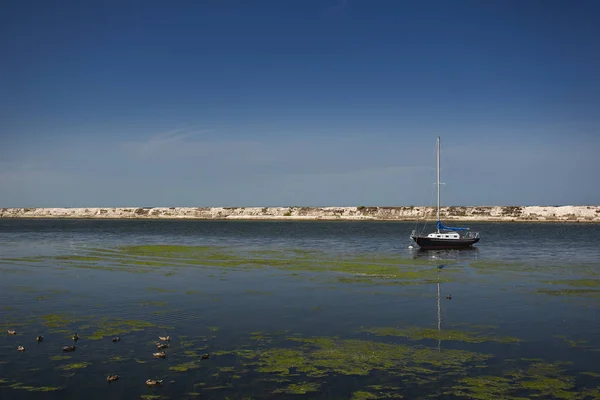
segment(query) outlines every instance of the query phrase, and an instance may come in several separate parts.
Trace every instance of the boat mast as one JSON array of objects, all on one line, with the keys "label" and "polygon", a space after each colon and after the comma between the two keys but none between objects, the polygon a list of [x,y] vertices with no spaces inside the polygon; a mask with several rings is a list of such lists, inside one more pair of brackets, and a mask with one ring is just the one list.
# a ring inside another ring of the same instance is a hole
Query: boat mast
[{"label": "boat mast", "polygon": [[[440,221],[440,136],[438,136],[437,141],[437,221]],[[438,227],[437,232],[438,234],[440,231]]]}]

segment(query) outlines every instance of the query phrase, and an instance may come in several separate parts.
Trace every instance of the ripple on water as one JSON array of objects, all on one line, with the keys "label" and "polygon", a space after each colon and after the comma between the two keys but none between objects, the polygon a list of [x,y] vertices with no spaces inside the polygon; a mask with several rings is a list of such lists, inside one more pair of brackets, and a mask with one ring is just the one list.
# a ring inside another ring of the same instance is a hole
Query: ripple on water
[{"label": "ripple on water", "polygon": [[[56,398],[139,398],[140,394],[184,398],[189,391],[210,398],[241,397],[284,399],[306,391],[313,398],[323,398],[332,393],[344,398],[367,398],[391,396],[400,392],[415,398],[442,392],[481,398],[498,398],[534,394],[579,397],[573,393],[598,386],[600,370],[592,357],[598,352],[600,325],[591,307],[598,298],[585,297],[580,289],[595,289],[600,254],[593,239],[599,228],[570,226],[578,240],[577,250],[557,251],[566,241],[553,226],[482,224],[487,237],[475,252],[409,252],[400,239],[413,228],[412,224],[259,223],[102,221],[53,221],[51,228],[37,221],[26,228],[0,228],[0,236],[9,242],[1,257],[29,257],[7,266],[32,273],[7,273],[0,280],[0,324],[13,323],[17,336],[0,335],[0,377],[21,388],[0,384],[1,398],[40,398],[22,387],[64,387]],[[122,254],[119,246],[154,244],[220,246],[217,261],[207,251],[190,256]],[[265,263],[266,269],[234,269],[240,254]],[[159,335],[172,337],[165,360],[153,358]],[[436,310],[436,265],[444,263],[440,311]],[[359,273],[396,275],[392,285],[389,280],[353,279]],[[81,337],[74,353],[61,351],[76,330]],[[327,266],[346,279],[339,284],[320,271]],[[165,379],[163,388],[147,388],[144,383],[147,378]],[[164,276],[163,264],[181,264],[174,276]],[[104,379],[109,372],[123,377],[109,386]],[[497,244],[509,237],[514,237],[519,246]],[[216,266],[210,270],[193,265],[199,260]],[[435,380],[450,371],[461,379]],[[496,326],[475,334],[477,324]],[[204,352],[211,352],[211,359],[198,361]],[[37,334],[45,335],[42,344],[34,342]],[[467,361],[486,359],[475,367]],[[18,343],[27,347],[25,352],[16,351]],[[511,393],[510,387],[531,392]],[[537,289],[552,289],[552,293],[539,293]],[[111,342],[114,335],[122,337],[120,342]],[[523,355],[540,360],[519,360]],[[420,282],[407,284],[411,276]],[[403,373],[393,375],[399,365]],[[30,259],[41,255],[46,261]],[[523,339],[518,343],[505,337]],[[573,364],[553,364],[560,360]]]}]

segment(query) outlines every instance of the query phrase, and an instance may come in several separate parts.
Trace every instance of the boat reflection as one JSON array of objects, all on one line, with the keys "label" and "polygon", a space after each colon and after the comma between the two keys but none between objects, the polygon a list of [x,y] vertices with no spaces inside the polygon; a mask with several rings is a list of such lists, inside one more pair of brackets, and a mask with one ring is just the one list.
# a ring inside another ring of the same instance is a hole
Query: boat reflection
[{"label": "boat reflection", "polygon": [[444,260],[469,260],[471,261],[479,259],[479,250],[476,246],[471,248],[459,249],[451,249],[429,250],[419,248],[410,250],[410,254],[413,259]]},{"label": "boat reflection", "polygon": [[441,291],[440,274],[441,270],[446,266],[440,264],[437,268],[437,318],[438,340],[438,344],[437,348],[439,353],[441,349],[441,294],[440,289]]}]

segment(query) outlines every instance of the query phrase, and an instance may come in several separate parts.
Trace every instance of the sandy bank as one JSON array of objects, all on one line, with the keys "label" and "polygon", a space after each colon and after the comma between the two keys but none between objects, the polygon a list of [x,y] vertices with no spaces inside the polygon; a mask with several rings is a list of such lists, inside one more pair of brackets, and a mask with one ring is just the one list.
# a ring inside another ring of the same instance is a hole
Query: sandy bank
[{"label": "sandy bank", "polygon": [[[399,207],[174,207],[138,208],[134,207],[106,208],[0,208],[0,218],[93,218],[116,219],[232,219],[291,220],[295,219],[312,220],[385,220],[412,221],[425,218],[435,219],[435,207],[409,206]],[[481,221],[558,221],[581,222],[600,222],[600,206],[462,206],[458,207],[443,207],[440,214],[444,220]]]}]

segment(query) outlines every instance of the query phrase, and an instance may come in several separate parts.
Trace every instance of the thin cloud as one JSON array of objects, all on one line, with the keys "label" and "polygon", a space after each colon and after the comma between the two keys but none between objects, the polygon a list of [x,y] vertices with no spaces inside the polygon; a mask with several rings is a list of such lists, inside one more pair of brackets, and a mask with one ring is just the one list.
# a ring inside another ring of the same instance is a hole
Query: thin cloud
[{"label": "thin cloud", "polygon": [[177,143],[181,142],[185,139],[195,136],[215,131],[215,129],[209,129],[201,130],[190,128],[186,129],[177,129],[157,134],[151,137],[145,141],[137,145],[137,152],[141,154],[149,154],[159,149],[163,149],[166,144],[173,143]]},{"label": "thin cloud", "polygon": [[338,0],[335,4],[327,8],[327,12],[331,14],[338,14],[342,12],[348,5],[348,0]]},{"label": "thin cloud", "polygon": [[381,176],[395,176],[415,174],[420,174],[428,172],[430,168],[426,166],[414,165],[409,165],[405,166],[375,166],[364,168],[349,168],[344,171],[294,171],[271,171],[260,174],[266,176],[272,176],[285,175],[291,177],[302,177],[316,179],[330,179],[361,178]]},{"label": "thin cloud", "polygon": [[42,180],[66,180],[72,178],[68,174],[56,171],[41,169],[16,169],[14,170],[10,170],[0,171],[0,183],[6,184],[9,183],[14,183],[23,184],[36,183]]}]

